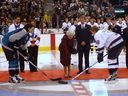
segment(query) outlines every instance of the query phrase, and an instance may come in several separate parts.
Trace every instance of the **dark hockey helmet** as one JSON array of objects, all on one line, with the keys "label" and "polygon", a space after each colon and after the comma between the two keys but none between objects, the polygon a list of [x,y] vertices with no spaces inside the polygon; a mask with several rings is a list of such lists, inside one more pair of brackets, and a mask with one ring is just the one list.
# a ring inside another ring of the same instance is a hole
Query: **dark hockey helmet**
[{"label": "dark hockey helmet", "polygon": [[121,27],[117,25],[116,26],[112,28],[112,31],[116,33],[119,33],[120,35],[121,31]]}]

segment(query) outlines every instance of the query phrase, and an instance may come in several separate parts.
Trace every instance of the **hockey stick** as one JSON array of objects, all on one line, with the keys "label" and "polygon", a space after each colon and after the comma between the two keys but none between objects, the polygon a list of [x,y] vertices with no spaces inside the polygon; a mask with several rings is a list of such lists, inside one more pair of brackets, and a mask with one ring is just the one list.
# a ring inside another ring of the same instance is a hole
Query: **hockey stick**
[{"label": "hockey stick", "polygon": [[[82,74],[85,72],[98,63],[98,61],[96,61],[96,62],[87,68],[85,69],[81,72],[71,79],[71,80],[75,80],[77,78]],[[103,58],[107,56],[109,54],[105,54],[103,57]]]},{"label": "hockey stick", "polygon": [[[56,79],[49,78],[47,74],[40,69],[29,60],[27,60],[31,65],[35,67],[38,71],[42,73],[43,77],[44,76],[48,79],[52,81],[57,81],[63,79],[61,78],[54,78]],[[25,59],[25,56],[21,53],[18,51],[16,52]]]},{"label": "hockey stick", "polygon": [[[77,75],[71,79],[71,81],[76,79],[77,78],[86,71],[98,63],[98,61],[96,61],[96,62],[87,68]],[[105,54],[103,57],[103,58],[107,56],[109,54]],[[56,58],[55,54],[53,53],[52,53],[55,58]],[[60,63],[58,60],[56,61],[59,63]],[[65,83],[68,84],[68,83],[69,82]]]},{"label": "hockey stick", "polygon": [[4,63],[9,61],[3,61],[1,62],[0,63]]},{"label": "hockey stick", "polygon": [[[52,49],[52,54],[54,58],[55,60],[56,58],[57,63],[61,65],[61,64],[58,59],[57,59],[55,54],[53,50]],[[60,79],[58,83],[63,84],[68,84],[68,82],[62,80],[62,78],[60,76],[61,81]]]}]

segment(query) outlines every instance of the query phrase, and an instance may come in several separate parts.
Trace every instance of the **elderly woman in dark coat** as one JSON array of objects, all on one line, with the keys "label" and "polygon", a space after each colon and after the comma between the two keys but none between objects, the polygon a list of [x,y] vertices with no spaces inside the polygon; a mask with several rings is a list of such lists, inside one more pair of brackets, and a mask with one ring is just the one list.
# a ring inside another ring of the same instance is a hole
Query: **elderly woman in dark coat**
[{"label": "elderly woman in dark coat", "polygon": [[65,35],[63,37],[59,46],[60,56],[60,61],[64,68],[64,77],[66,78],[70,78],[71,76],[70,77],[70,72],[71,58],[71,54],[73,49],[73,45],[75,32],[73,31],[67,31]]}]

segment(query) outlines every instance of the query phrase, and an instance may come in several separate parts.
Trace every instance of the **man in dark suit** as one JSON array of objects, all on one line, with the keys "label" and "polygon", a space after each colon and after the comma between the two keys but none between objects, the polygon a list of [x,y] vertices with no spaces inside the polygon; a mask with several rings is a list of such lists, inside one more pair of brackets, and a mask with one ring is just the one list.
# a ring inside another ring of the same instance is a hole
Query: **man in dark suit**
[{"label": "man in dark suit", "polygon": [[125,44],[126,50],[126,59],[125,57],[126,63],[126,67],[128,70],[128,27],[126,27],[123,31],[123,36]]},{"label": "man in dark suit", "polygon": [[[81,24],[76,27],[76,37],[78,44],[78,56],[79,66],[78,64],[79,69],[78,73],[76,74],[78,74],[83,71],[83,65],[82,67],[83,63],[82,65],[83,61],[83,55],[84,53],[84,57],[85,63],[84,61],[85,65],[85,69],[89,67],[89,58],[90,46],[90,42],[92,38],[92,36],[90,30],[91,26],[87,25],[85,21],[86,17],[85,19],[85,16],[82,15],[80,18],[80,20]],[[87,70],[86,73],[89,74],[90,74],[89,70]]]}]

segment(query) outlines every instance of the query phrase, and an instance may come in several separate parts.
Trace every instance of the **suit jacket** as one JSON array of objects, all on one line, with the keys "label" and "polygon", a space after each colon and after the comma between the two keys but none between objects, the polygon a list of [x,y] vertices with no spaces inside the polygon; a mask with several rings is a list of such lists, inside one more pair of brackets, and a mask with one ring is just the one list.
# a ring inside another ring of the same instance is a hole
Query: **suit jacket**
[{"label": "suit jacket", "polygon": [[125,43],[128,47],[128,27],[126,27],[123,31],[123,38],[125,42]]},{"label": "suit jacket", "polygon": [[78,44],[78,51],[81,46],[82,48],[81,43],[83,41],[87,44],[85,46],[91,47],[90,46],[90,42],[92,38],[92,35],[90,31],[91,26],[86,24],[85,25],[84,29],[83,27],[82,29],[81,25],[78,25],[76,28],[76,37]]}]

